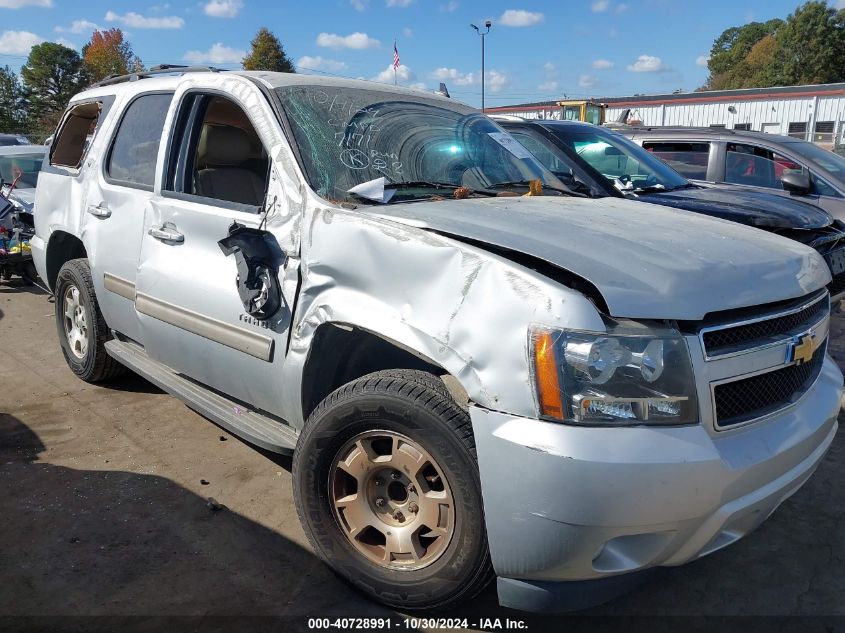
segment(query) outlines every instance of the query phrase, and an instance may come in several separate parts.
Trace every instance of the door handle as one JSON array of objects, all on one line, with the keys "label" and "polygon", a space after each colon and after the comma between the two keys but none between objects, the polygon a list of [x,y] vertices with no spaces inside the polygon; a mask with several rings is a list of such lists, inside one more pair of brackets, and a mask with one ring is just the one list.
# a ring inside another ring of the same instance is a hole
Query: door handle
[{"label": "door handle", "polygon": [[162,241],[180,243],[184,242],[184,235],[180,232],[170,223],[166,223],[160,227],[154,227],[149,229],[148,234],[154,238]]},{"label": "door handle", "polygon": [[103,201],[101,203],[95,206],[92,205],[87,207],[87,212],[92,215],[96,217],[105,219],[110,217],[112,213],[110,209],[106,205]]}]

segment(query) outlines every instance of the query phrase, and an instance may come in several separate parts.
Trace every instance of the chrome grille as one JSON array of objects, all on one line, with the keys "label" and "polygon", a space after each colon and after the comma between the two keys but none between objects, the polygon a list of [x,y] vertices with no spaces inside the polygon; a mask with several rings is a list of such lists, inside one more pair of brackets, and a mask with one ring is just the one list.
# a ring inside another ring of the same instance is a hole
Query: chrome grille
[{"label": "chrome grille", "polygon": [[727,324],[705,327],[699,331],[707,360],[755,350],[767,346],[779,344],[797,334],[818,323],[829,313],[829,294],[823,293],[815,296],[790,308],[766,315]]},{"label": "chrome grille", "polygon": [[715,386],[713,392],[717,428],[724,429],[773,413],[797,401],[812,385],[820,374],[826,351],[826,343],[818,348],[810,361],[806,363],[789,365],[783,368]]}]

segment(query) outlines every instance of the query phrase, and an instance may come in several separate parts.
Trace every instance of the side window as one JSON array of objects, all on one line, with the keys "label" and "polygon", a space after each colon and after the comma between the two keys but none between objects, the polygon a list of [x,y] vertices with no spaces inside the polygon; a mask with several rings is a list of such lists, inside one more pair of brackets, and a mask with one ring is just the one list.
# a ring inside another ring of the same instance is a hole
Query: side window
[{"label": "side window", "polygon": [[68,112],[63,123],[50,147],[50,165],[63,167],[78,168],[81,164],[86,151],[92,141],[98,125],[103,104],[99,102],[89,102],[73,106]]},{"label": "side window", "polygon": [[775,152],[769,152],[769,156],[774,163],[775,175],[778,182],[777,188],[782,188],[782,184],[780,182],[783,175],[788,172],[802,172],[806,171],[804,167],[788,158]]},{"label": "side window", "polygon": [[238,104],[224,96],[195,94],[187,97],[181,108],[177,134],[171,154],[166,189],[173,192],[205,199],[248,206],[250,211],[258,211],[264,201],[269,181],[269,161],[268,154],[248,116]]},{"label": "side window", "polygon": [[710,148],[710,144],[706,142],[699,143],[689,142],[643,142],[643,148],[653,153],[676,171],[688,178],[702,180],[706,179]]},{"label": "side window", "polygon": [[[727,147],[725,181],[729,183],[770,188],[781,188],[780,180],[777,175],[778,167],[772,159],[772,152],[765,149],[749,145],[734,143],[729,143]],[[784,167],[780,166],[781,173]]]},{"label": "side window", "polygon": [[842,195],[828,183],[824,180],[817,176],[813,176],[812,179],[814,189],[814,193],[823,196],[838,198],[842,198]]},{"label": "side window", "polygon": [[151,190],[154,184],[158,151],[165,120],[173,95],[157,93],[141,95],[133,100],[126,109],[121,120],[110,149],[106,166],[106,174],[110,179],[133,186]]}]

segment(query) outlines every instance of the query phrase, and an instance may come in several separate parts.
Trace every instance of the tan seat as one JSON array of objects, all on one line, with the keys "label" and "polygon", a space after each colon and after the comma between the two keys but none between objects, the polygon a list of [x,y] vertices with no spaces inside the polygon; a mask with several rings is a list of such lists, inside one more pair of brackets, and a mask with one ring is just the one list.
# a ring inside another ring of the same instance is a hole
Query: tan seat
[{"label": "tan seat", "polygon": [[239,128],[228,126],[218,126],[208,125],[203,131],[198,148],[198,169],[195,180],[195,187],[197,195],[209,198],[256,206],[260,206],[265,194],[266,180],[247,167],[247,162],[251,159],[253,146],[247,133]]}]

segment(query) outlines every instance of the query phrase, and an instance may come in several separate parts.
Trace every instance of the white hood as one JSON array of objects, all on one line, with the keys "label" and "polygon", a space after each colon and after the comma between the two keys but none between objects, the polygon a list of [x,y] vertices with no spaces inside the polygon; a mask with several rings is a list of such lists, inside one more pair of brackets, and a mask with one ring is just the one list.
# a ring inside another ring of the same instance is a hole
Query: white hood
[{"label": "white hood", "polygon": [[367,208],[385,218],[531,255],[584,278],[599,288],[612,316],[633,318],[699,320],[711,312],[758,305],[802,296],[825,286],[831,280],[828,266],[814,250],[791,240],[757,229],[685,211],[614,198],[592,199],[545,197],[518,197],[416,202]]}]

